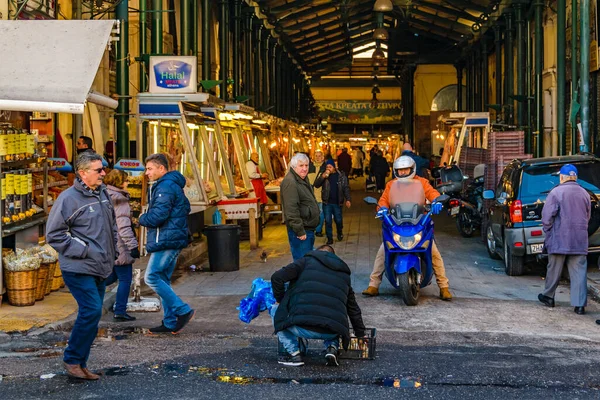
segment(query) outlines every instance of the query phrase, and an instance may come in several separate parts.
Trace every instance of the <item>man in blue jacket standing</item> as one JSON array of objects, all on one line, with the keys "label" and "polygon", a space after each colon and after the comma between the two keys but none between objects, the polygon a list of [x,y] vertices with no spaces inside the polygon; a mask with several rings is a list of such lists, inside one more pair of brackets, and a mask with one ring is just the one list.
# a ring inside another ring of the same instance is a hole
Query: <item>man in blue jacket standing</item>
[{"label": "man in blue jacket standing", "polygon": [[177,259],[182,249],[188,246],[188,232],[187,217],[190,211],[190,204],[184,193],[185,177],[177,171],[169,171],[168,158],[163,154],[153,154],[146,158],[146,170],[145,174],[153,184],[150,194],[150,199],[147,212],[140,216],[139,223],[148,229],[147,236],[146,250],[151,254],[145,276],[145,283],[154,290],[161,299],[164,312],[164,317],[161,325],[150,329],[151,334],[166,333],[179,334],[196,313],[174,293],[170,283]]},{"label": "man in blue jacket standing", "polygon": [[565,164],[560,170],[560,184],[549,192],[542,213],[542,221],[545,234],[545,248],[548,254],[549,258],[544,290],[538,297],[539,301],[550,307],[554,307],[554,295],[560,279],[564,265],[568,267],[571,284],[570,291],[571,304],[574,308],[574,312],[580,315],[585,314],[585,308],[587,300],[587,264],[588,242],[588,225],[591,213],[591,202],[589,193],[577,183],[577,168],[570,164]]}]

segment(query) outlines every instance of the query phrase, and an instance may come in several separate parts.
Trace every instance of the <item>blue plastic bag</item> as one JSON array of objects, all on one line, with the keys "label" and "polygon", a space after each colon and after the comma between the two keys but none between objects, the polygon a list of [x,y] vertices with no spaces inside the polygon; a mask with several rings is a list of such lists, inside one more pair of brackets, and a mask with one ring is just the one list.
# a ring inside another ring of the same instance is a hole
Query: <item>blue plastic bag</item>
[{"label": "blue plastic bag", "polygon": [[262,278],[257,278],[253,281],[251,290],[248,296],[242,299],[238,308],[239,312],[239,318],[242,322],[249,323],[258,316],[260,312],[271,309],[272,305],[276,303],[272,290],[271,283],[270,281],[266,281]]}]

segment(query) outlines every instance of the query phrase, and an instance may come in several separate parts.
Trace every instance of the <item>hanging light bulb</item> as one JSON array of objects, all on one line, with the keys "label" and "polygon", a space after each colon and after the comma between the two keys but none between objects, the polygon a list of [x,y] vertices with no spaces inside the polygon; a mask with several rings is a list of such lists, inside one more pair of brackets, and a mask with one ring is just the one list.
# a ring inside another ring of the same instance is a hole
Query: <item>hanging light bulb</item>
[{"label": "hanging light bulb", "polygon": [[393,10],[393,5],[391,0],[376,0],[373,10],[377,12],[388,12]]},{"label": "hanging light bulb", "polygon": [[385,28],[381,27],[375,29],[373,35],[373,39],[378,40],[387,40],[389,36],[388,33],[388,32]]},{"label": "hanging light bulb", "polygon": [[382,60],[378,59],[372,59],[372,66],[377,67],[378,67],[383,65]]},{"label": "hanging light bulb", "polygon": [[386,58],[385,53],[382,49],[378,47],[373,53],[372,56],[373,59],[378,59],[382,60]]}]

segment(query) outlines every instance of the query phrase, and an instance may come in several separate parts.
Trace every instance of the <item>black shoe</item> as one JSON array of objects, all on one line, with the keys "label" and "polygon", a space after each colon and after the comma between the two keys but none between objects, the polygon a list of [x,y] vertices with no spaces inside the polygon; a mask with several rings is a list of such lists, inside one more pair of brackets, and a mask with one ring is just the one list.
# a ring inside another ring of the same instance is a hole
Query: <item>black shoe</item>
[{"label": "black shoe", "polygon": [[574,307],[574,312],[579,315],[584,315],[585,313],[585,307],[581,306],[577,307]]},{"label": "black shoe", "polygon": [[114,314],[113,320],[121,322],[134,321],[136,320],[136,317],[130,316],[130,315],[126,313],[124,314]]},{"label": "black shoe", "polygon": [[600,325],[600,320],[596,320],[596,324]]},{"label": "black shoe", "polygon": [[334,242],[332,238],[328,238],[327,243],[326,241],[326,245],[330,245],[334,244]]},{"label": "black shoe", "polygon": [[554,307],[555,305],[554,299],[550,297],[541,294],[538,295],[538,300],[545,305],[549,307]]},{"label": "black shoe", "polygon": [[323,237],[323,233],[318,232],[314,234],[316,235],[314,236],[319,237]]},{"label": "black shoe", "polygon": [[177,316],[177,320],[175,328],[172,333],[177,334],[181,332],[181,331],[189,322],[194,316],[196,311],[192,309],[187,313],[183,315],[179,316]]},{"label": "black shoe", "polygon": [[340,241],[342,241],[344,238],[343,234],[338,234],[337,236],[337,240]]},{"label": "black shoe", "polygon": [[287,366],[291,366],[296,367],[305,365],[299,352],[294,355],[287,354],[284,356],[280,356],[277,363]]},{"label": "black shoe", "polygon": [[160,324],[162,325],[154,328],[150,328],[149,331],[152,334],[159,334],[172,333],[173,330],[168,328],[163,323]]},{"label": "black shoe", "polygon": [[326,365],[329,366],[339,366],[339,364],[337,360],[338,350],[333,346],[328,346],[325,357],[326,359]]}]

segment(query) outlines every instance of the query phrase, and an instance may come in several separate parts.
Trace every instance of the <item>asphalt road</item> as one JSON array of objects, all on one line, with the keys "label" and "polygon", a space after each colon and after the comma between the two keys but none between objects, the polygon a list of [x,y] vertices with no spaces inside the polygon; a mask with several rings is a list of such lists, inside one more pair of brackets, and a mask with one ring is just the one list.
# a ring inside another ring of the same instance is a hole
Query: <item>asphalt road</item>
[{"label": "asphalt road", "polygon": [[[299,368],[283,367],[277,364],[276,344],[268,316],[262,315],[249,325],[240,323],[233,311],[241,295],[195,295],[185,289],[196,277],[182,283],[183,296],[198,310],[198,315],[180,336],[147,336],[142,329],[158,324],[157,314],[140,315],[134,323],[119,325],[104,317],[100,335],[93,347],[90,367],[105,374],[99,382],[75,382],[64,376],[60,357],[68,332],[38,332],[27,335],[0,335],[0,399],[110,398],[119,399],[274,399],[279,398],[302,399],[430,398],[467,399],[531,399],[544,398],[585,399],[600,398],[600,366],[599,355],[600,329],[593,321],[598,317],[598,304],[590,303],[587,316],[576,316],[568,304],[568,287],[561,287],[558,307],[549,310],[536,302],[535,297],[541,286],[543,271],[536,267],[528,276],[515,278],[503,275],[501,262],[489,260],[481,243],[476,239],[461,239],[450,221],[442,217],[437,220],[436,234],[446,247],[442,249],[456,297],[451,303],[439,301],[435,285],[425,290],[418,307],[405,307],[389,285],[382,286],[382,295],[376,298],[359,298],[366,325],[377,327],[376,360],[343,360],[340,367],[326,367],[318,342],[311,347],[304,366]],[[367,269],[357,272],[354,282],[356,292],[361,290],[369,278]],[[40,379],[44,374],[57,374],[47,379]]]}]

